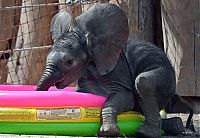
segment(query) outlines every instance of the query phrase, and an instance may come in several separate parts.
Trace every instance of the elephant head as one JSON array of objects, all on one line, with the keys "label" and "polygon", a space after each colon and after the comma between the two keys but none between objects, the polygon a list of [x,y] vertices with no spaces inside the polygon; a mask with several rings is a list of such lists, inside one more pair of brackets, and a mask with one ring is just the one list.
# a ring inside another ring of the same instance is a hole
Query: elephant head
[{"label": "elephant head", "polygon": [[[128,26],[128,21],[125,13],[117,6],[113,4],[103,3],[98,3],[93,6],[85,12],[79,16],[75,18],[74,22],[71,26],[71,31],[68,31],[70,24],[66,24],[67,20],[71,21],[72,18],[66,14],[58,13],[52,21],[51,28],[52,32],[52,36],[54,43],[47,57],[46,66],[44,72],[39,81],[37,86],[37,90],[47,90],[51,85],[55,84],[57,88],[63,88],[67,86],[74,81],[79,79],[81,73],[84,69],[89,61],[93,61],[95,64],[99,73],[103,75],[113,70],[118,60],[120,53],[125,45],[128,38],[129,31]],[[61,28],[66,28],[61,31],[54,28],[59,28],[58,26],[62,26]]]}]

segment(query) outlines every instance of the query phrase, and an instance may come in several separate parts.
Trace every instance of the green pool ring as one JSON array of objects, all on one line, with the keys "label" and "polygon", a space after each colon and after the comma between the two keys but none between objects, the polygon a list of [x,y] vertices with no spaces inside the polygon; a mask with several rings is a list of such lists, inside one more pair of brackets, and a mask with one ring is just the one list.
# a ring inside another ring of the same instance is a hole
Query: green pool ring
[{"label": "green pool ring", "polygon": [[[0,133],[5,134],[18,134],[37,135],[53,135],[72,136],[96,136],[100,126],[100,123],[96,122],[49,122],[0,122]],[[135,136],[137,130],[143,123],[143,121],[135,120],[121,120],[123,121],[118,121],[118,124],[120,128],[122,137],[123,136]],[[163,134],[164,134],[162,130],[161,132]]]}]

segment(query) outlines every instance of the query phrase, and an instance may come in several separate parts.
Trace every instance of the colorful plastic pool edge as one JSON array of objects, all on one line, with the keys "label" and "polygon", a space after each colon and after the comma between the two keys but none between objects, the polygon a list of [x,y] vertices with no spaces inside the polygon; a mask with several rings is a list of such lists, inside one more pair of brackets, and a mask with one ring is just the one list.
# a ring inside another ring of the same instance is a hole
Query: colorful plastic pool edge
[{"label": "colorful plastic pool edge", "polygon": [[[96,136],[97,131],[98,132],[100,125],[100,123],[96,122],[81,122],[83,123],[77,122],[74,123],[70,122],[65,123],[61,122],[36,122],[0,122],[0,133],[9,134],[19,134],[38,135],[57,135],[80,136]],[[134,136],[136,132],[138,127],[142,125],[143,122],[141,121],[134,120],[131,120],[127,121],[119,121],[118,124],[120,128],[121,132],[122,135],[129,136]]]}]

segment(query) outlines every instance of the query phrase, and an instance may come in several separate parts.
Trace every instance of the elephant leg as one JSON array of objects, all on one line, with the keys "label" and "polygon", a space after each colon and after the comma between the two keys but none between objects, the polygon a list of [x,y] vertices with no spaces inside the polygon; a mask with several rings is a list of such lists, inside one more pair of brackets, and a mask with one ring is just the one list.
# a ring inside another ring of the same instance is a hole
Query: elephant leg
[{"label": "elephant leg", "polygon": [[139,97],[139,102],[145,117],[145,121],[142,127],[138,129],[137,135],[140,137],[148,137],[155,138],[160,137],[161,120],[157,103],[156,101],[155,90],[156,89],[155,80],[147,75],[145,74],[140,74],[136,79],[136,89],[138,93]]},{"label": "elephant leg", "polygon": [[118,125],[117,124],[117,116],[119,113],[132,110],[134,106],[134,99],[133,92],[129,92],[127,93],[119,92],[121,93],[111,94],[109,95],[102,109],[101,114],[101,126],[98,135],[101,136],[119,136],[120,134],[120,129]]},{"label": "elephant leg", "polygon": [[135,81],[136,92],[138,93],[139,98],[139,102],[145,117],[145,121],[142,127],[138,129],[137,135],[140,137],[159,138],[160,136],[161,122],[161,118],[159,113],[159,109],[164,107],[167,103],[169,99],[173,94],[175,91],[175,76],[173,71],[171,70],[159,68],[160,69],[156,69],[146,72],[142,73],[138,75]]}]

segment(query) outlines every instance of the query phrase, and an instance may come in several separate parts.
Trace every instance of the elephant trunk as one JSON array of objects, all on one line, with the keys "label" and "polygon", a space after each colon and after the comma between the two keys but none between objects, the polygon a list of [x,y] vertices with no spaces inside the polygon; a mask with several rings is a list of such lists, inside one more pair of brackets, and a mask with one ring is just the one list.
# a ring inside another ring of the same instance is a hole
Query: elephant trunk
[{"label": "elephant trunk", "polygon": [[62,79],[62,72],[57,68],[53,65],[51,64],[47,64],[47,65],[44,72],[43,73],[37,85],[36,91],[46,91],[55,83]]}]

